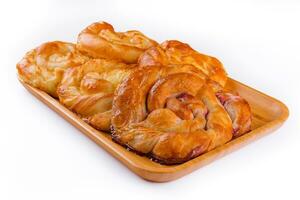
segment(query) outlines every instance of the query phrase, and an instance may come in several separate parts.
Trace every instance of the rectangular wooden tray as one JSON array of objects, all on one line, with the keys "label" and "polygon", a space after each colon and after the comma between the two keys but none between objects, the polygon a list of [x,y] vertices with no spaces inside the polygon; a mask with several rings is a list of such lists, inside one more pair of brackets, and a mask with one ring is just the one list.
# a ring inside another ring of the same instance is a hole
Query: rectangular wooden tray
[{"label": "rectangular wooden tray", "polygon": [[284,104],[277,100],[230,78],[227,83],[226,88],[236,91],[250,103],[253,115],[252,131],[240,137],[233,140],[222,146],[200,156],[183,164],[170,166],[162,165],[152,161],[146,157],[140,156],[128,150],[112,141],[109,134],[102,132],[96,130],[83,121],[75,114],[62,105],[58,101],[42,91],[32,87],[29,85],[21,81],[25,88],[31,93],[64,118],[76,127],[91,139],[107,151],[135,173],[146,180],[157,182],[165,182],[177,179],[233,151],[271,132],[280,127],[287,118],[289,114],[288,108]]}]

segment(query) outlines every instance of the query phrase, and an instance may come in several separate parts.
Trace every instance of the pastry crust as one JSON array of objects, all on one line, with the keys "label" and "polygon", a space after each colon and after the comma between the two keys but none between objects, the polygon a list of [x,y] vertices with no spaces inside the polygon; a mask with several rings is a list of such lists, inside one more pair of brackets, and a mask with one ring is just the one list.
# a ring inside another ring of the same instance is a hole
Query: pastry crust
[{"label": "pastry crust", "polygon": [[64,72],[67,68],[71,68],[82,64],[86,62],[88,58],[80,53],[76,48],[75,44],[58,41],[54,41],[45,43],[34,49],[28,52],[24,57],[17,65],[18,74],[21,79],[25,82],[33,86],[42,90],[55,97],[57,97],[56,89],[62,78]]},{"label": "pastry crust", "polygon": [[187,44],[181,42],[176,40],[169,40],[164,42],[160,45],[149,49],[140,57],[138,62],[140,66],[166,65],[175,65],[190,64],[198,68],[212,80],[218,82],[221,86],[225,86],[227,78],[227,74],[223,67],[222,63],[217,59],[213,57],[202,54],[196,51]]},{"label": "pastry crust", "polygon": [[[171,67],[159,66],[144,67],[134,71],[118,88],[113,99],[112,117],[113,139],[119,143],[128,147],[138,152],[149,155],[162,163],[169,164],[175,164],[184,162],[230,141],[234,132],[232,119],[217,97],[213,86],[203,73],[199,69],[192,65],[185,65],[181,67],[169,66]],[[231,105],[233,110],[238,109],[235,105]]]},{"label": "pastry crust", "polygon": [[80,66],[68,69],[65,73],[62,81],[57,90],[57,92],[60,102],[70,109],[78,114],[88,123],[97,129],[105,131],[110,131],[110,124],[112,101],[115,88],[119,85],[121,81],[125,79],[135,67],[135,65],[129,65],[112,60],[102,59],[93,59]]},{"label": "pastry crust", "polygon": [[139,57],[144,51],[153,46],[158,45],[155,41],[150,39],[144,35],[140,32],[135,30],[124,32],[115,32],[113,26],[105,22],[97,22],[92,24],[86,28],[79,34],[78,39],[77,45],[79,50],[92,57],[97,58],[103,58],[114,59],[122,62],[129,63],[136,63]]}]

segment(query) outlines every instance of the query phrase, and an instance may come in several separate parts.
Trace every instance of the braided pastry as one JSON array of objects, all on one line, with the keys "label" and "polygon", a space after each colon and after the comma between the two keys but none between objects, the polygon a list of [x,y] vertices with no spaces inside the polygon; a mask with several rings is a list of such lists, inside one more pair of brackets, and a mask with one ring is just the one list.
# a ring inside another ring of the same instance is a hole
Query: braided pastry
[{"label": "braided pastry", "polygon": [[[228,114],[226,110],[220,102],[216,95],[214,87],[210,84],[210,80],[206,80],[206,76],[197,68],[192,65],[185,65],[181,67],[162,67],[154,66],[141,68],[132,73],[125,81],[121,83],[117,90],[113,101],[112,116],[112,136],[115,141],[132,149],[140,153],[148,155],[161,163],[170,164],[182,163],[230,141],[234,134],[233,122],[238,124],[241,120],[236,120],[238,109],[233,103],[228,103],[229,108],[233,114]],[[239,130],[239,135],[248,130],[244,127]],[[240,106],[245,106],[247,111],[249,106],[247,103]],[[245,101],[240,98],[235,98],[236,101]],[[226,102],[230,101],[227,99],[221,97]],[[220,90],[219,95],[224,94]]]},{"label": "braided pastry", "polygon": [[77,66],[82,64],[86,62],[88,58],[80,54],[76,48],[74,44],[58,41],[44,43],[44,44],[28,52],[21,61],[17,64],[17,68],[19,76],[22,80],[29,84],[46,92],[55,97],[57,97],[56,89],[62,78],[64,72],[67,68]]},{"label": "braided pastry", "polygon": [[78,46],[79,50],[94,58],[106,58],[118,60],[127,63],[136,63],[140,55],[147,49],[158,44],[156,42],[148,38],[139,31],[115,32],[113,26],[105,22],[98,22],[92,24],[85,29],[79,34],[78,39]]},{"label": "braided pastry", "polygon": [[138,62],[140,66],[159,65],[164,65],[177,64],[175,65],[189,64],[193,65],[198,68],[211,79],[215,81],[221,85],[221,86],[225,86],[226,81],[227,77],[226,73],[220,61],[213,57],[201,54],[193,49],[187,44],[174,40],[164,41],[160,46],[153,47],[149,49],[140,57]]},{"label": "braided pastry", "polygon": [[129,65],[112,60],[100,59],[93,59],[80,66],[66,70],[64,77],[57,91],[60,102],[73,111],[79,114],[88,123],[99,130],[110,131],[110,123],[113,94],[116,88],[121,81],[127,77],[135,66],[133,65]]}]

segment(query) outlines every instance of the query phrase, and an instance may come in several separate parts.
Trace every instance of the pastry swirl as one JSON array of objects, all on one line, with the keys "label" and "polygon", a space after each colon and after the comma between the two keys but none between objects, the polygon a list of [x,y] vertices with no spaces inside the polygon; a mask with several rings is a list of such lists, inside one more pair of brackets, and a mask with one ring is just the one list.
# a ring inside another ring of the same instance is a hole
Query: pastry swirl
[{"label": "pastry swirl", "polygon": [[105,22],[97,22],[92,24],[86,28],[79,34],[78,39],[77,45],[80,51],[92,57],[97,58],[103,58],[114,59],[122,62],[129,63],[136,63],[140,55],[147,49],[158,44],[155,41],[150,39],[138,31],[133,31],[135,30],[124,32],[115,32],[113,26]]},{"label": "pastry swirl", "polygon": [[[184,162],[215,148],[231,140],[235,131],[233,128],[233,123],[237,115],[230,116],[216,95],[215,89],[203,73],[197,68],[192,65],[185,65],[181,67],[168,67],[154,66],[141,68],[132,73],[125,81],[121,83],[115,93],[112,111],[112,136],[115,141],[132,149],[140,153],[148,155],[162,163],[169,164],[175,164]],[[231,109],[235,111],[240,108],[231,104]],[[243,134],[246,129],[240,129],[239,134]],[[220,95],[223,91],[218,91]]]}]

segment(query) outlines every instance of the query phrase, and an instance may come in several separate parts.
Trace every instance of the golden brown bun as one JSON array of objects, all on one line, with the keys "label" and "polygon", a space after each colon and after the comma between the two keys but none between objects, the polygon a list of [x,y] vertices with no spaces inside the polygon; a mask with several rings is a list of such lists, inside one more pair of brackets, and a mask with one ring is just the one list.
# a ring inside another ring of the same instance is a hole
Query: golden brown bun
[{"label": "golden brown bun", "polygon": [[160,46],[153,47],[149,49],[140,57],[138,62],[140,66],[163,65],[176,65],[189,64],[193,65],[198,68],[212,80],[218,82],[221,86],[225,86],[226,81],[227,79],[227,75],[220,61],[213,57],[202,54],[198,52],[193,49],[187,44],[174,40],[164,41]]},{"label": "golden brown bun", "polygon": [[105,22],[97,22],[92,24],[85,29],[79,34],[78,39],[78,46],[79,50],[94,58],[105,58],[118,60],[122,62],[129,63],[136,63],[140,55],[147,49],[158,44],[156,42],[148,38],[139,31],[115,32],[113,26]]},{"label": "golden brown bun", "polygon": [[80,115],[83,119],[94,127],[100,130],[109,131],[110,129],[110,123],[113,94],[120,82],[128,76],[135,66],[133,65],[129,65],[112,60],[100,59],[93,59],[80,66],[68,69],[65,73],[62,81],[58,88],[57,92],[60,101],[67,107]]},{"label": "golden brown bun", "polygon": [[57,97],[56,91],[57,87],[61,80],[64,72],[67,68],[74,67],[82,64],[86,62],[88,58],[80,54],[76,48],[74,44],[58,41],[45,43],[34,49],[28,52],[24,57],[17,65],[18,74],[21,79],[27,83],[46,92],[55,97]]},{"label": "golden brown bun", "polygon": [[[113,102],[112,117],[113,139],[119,143],[126,146],[131,149],[150,156],[162,163],[169,164],[181,163],[191,159],[203,153],[222,145],[231,140],[234,132],[232,119],[216,96],[214,89],[201,71],[193,65],[185,65],[181,67],[170,67],[154,66],[141,68],[133,72],[116,90]],[[232,104],[231,109],[233,110],[241,108]]]}]

